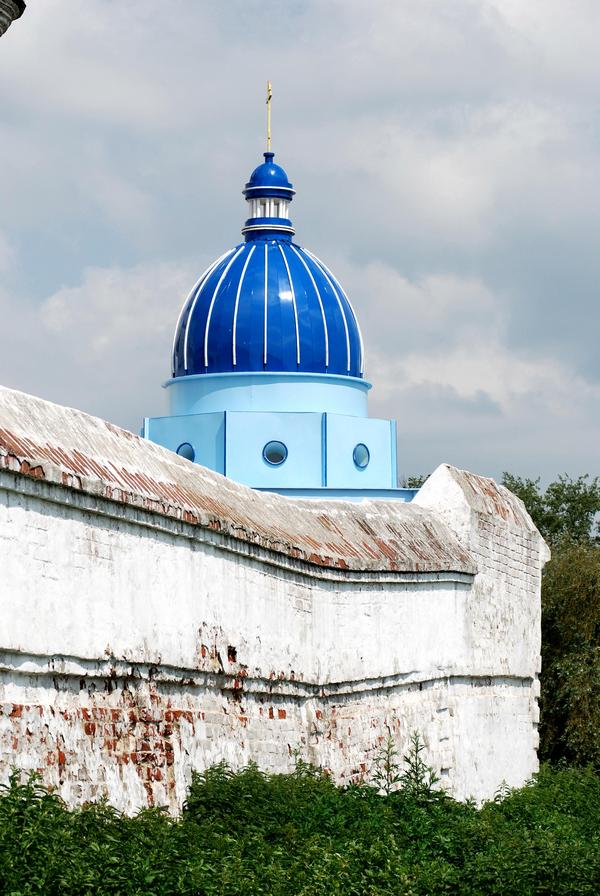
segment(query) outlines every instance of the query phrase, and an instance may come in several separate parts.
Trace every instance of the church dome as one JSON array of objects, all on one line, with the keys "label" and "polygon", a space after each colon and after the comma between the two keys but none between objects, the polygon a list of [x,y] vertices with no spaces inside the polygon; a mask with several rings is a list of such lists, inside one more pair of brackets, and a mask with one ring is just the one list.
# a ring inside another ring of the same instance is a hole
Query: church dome
[{"label": "church dome", "polygon": [[287,214],[294,191],[284,170],[273,162],[273,153],[265,153],[265,162],[254,170],[244,191],[251,213],[243,229],[246,241],[225,253],[213,263],[196,283],[183,307],[176,328],[173,351],[173,376],[234,372],[292,372],[334,374],[356,377],[363,377],[363,347],[358,323],[348,298],[336,278],[315,255],[292,241],[293,229]]},{"label": "church dome", "polygon": [[265,161],[254,169],[244,191],[246,197],[265,195],[274,195],[274,192],[290,197],[294,195],[294,191],[285,171],[282,167],[273,162],[274,152],[264,152]]}]

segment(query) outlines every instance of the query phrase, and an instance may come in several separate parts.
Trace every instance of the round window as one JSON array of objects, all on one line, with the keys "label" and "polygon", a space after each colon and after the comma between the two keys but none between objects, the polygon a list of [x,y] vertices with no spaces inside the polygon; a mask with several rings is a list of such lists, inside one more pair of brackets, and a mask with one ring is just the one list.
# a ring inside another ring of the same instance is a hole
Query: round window
[{"label": "round window", "polygon": [[176,452],[178,455],[188,460],[193,462],[195,458],[195,451],[193,446],[189,442],[185,442],[180,444]]},{"label": "round window", "polygon": [[287,457],[288,452],[285,444],[279,441],[270,441],[263,447],[263,458],[268,464],[276,466],[284,463]]},{"label": "round window", "polygon": [[364,469],[368,466],[370,459],[370,453],[366,445],[362,443],[358,443],[355,447],[353,453],[353,459],[355,466],[359,469]]}]

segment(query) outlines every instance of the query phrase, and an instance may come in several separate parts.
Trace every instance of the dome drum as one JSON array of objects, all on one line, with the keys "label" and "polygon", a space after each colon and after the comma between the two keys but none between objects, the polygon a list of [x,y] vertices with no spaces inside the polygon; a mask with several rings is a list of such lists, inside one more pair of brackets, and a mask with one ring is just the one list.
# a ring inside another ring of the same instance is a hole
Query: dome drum
[{"label": "dome drum", "polygon": [[363,378],[321,374],[256,372],[252,373],[225,373],[171,378],[164,384],[167,394],[170,414],[174,416],[218,412],[235,412],[244,411],[269,412],[333,413],[357,417],[368,417],[368,394],[372,385]]}]

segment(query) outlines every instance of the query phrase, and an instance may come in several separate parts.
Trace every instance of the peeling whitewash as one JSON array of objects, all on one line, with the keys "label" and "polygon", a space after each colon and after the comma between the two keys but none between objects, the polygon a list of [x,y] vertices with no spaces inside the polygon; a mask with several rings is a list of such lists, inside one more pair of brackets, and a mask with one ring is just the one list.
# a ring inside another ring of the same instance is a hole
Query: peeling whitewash
[{"label": "peeling whitewash", "polygon": [[443,465],[437,469],[413,502],[306,502],[253,492],[92,417],[8,390],[0,390],[0,778],[6,780],[12,766],[37,770],[71,805],[105,795],[116,807],[130,811],[149,803],[181,808],[192,771],[223,759],[238,767],[253,759],[265,770],[290,770],[297,753],[345,782],[369,775],[374,755],[390,732],[403,750],[415,728],[427,743],[427,758],[454,796],[489,798],[503,781],[518,786],[536,769],[540,635],[540,575],[549,552],[519,500],[491,481]]}]

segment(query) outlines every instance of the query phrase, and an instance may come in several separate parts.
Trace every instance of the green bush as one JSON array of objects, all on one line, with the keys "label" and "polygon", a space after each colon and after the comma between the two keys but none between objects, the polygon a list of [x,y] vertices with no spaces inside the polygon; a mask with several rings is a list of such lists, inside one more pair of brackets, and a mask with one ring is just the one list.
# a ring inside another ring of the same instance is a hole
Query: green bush
[{"label": "green bush", "polygon": [[380,794],[374,786],[336,787],[325,774],[301,763],[292,775],[266,775],[253,765],[235,774],[223,764],[194,777],[182,818],[173,821],[161,810],[144,810],[133,818],[122,816],[103,803],[68,812],[58,797],[41,787],[35,776],[21,784],[16,774],[0,795],[0,893],[21,896],[37,894],[76,894],[80,896],[166,896],[170,894],[301,896],[371,896],[452,894],[489,896],[515,894],[597,894],[600,890],[600,779],[592,770],[545,767],[530,786],[504,793],[481,808],[457,802],[426,786],[427,776],[418,768],[418,786]]}]

